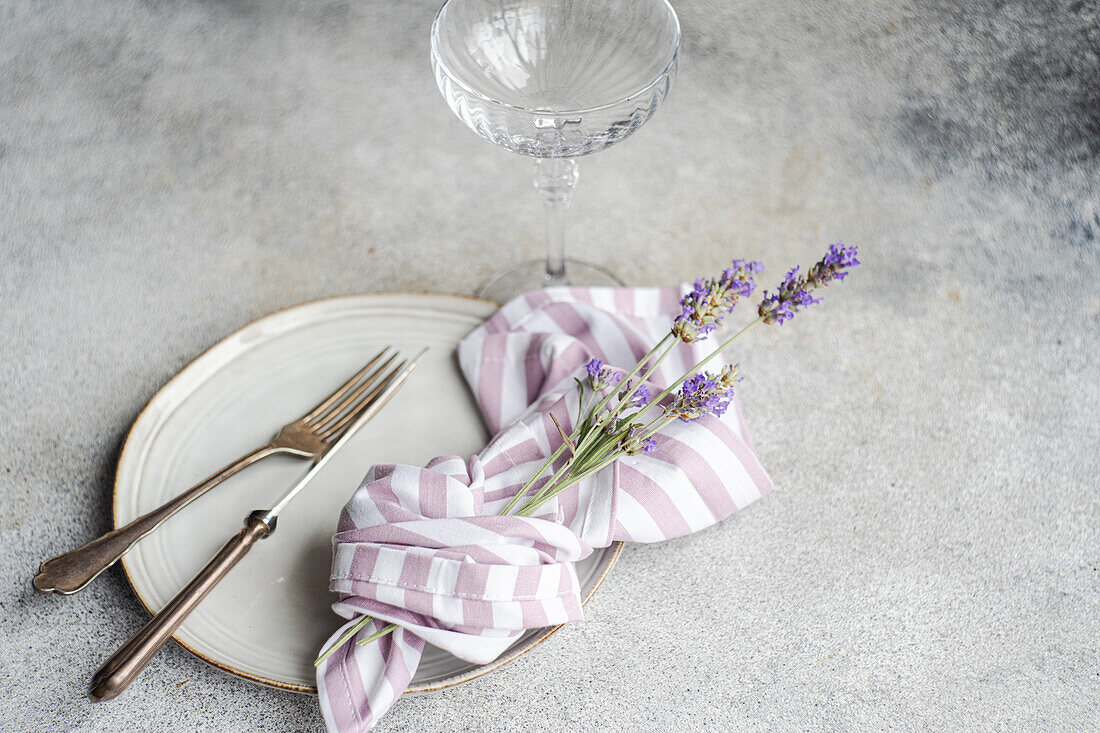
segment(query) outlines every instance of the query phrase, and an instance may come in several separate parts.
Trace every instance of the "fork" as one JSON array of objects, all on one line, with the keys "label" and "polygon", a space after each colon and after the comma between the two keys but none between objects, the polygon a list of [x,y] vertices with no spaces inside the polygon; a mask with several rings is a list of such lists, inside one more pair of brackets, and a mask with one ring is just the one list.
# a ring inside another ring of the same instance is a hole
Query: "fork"
[{"label": "fork", "polygon": [[269,456],[283,454],[315,461],[325,454],[332,446],[381,393],[400,369],[394,369],[383,376],[384,371],[398,355],[396,351],[375,368],[391,349],[386,347],[371,359],[365,366],[343,385],[302,417],[282,427],[270,441],[236,460],[162,506],[74,550],[45,561],[32,581],[37,591],[70,594],[78,592],[114,563],[131,547],[170,517],[220,483],[247,467]]}]

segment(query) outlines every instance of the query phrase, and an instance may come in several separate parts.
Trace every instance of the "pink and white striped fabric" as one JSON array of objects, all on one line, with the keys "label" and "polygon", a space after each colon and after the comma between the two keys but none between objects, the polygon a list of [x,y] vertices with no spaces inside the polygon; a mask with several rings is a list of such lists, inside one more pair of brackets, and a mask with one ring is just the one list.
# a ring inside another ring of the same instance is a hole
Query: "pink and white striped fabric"
[{"label": "pink and white striped fabric", "polygon": [[[346,733],[371,729],[405,689],[416,670],[426,641],[472,663],[488,663],[505,651],[524,630],[584,620],[574,562],[617,540],[654,542],[681,536],[714,524],[771,490],[771,482],[754,453],[737,403],[724,417],[673,423],[663,430],[654,453],[624,458],[543,505],[535,517],[498,516],[499,511],[562,441],[551,414],[569,431],[577,414],[578,392],[573,381],[592,357],[627,369],[667,333],[684,289],[553,288],[529,293],[510,302],[458,344],[459,363],[494,437],[481,453],[470,458],[441,456],[424,467],[375,465],[341,514],[335,539],[330,589],[341,595],[333,610],[350,621],[326,643],[326,649],[364,613],[377,619],[358,633],[362,639],[391,621],[401,628],[368,645],[347,644],[319,666],[317,679],[323,716],[330,731]],[[704,355],[706,343],[685,346],[667,359],[650,382],[659,388],[673,381]]]}]

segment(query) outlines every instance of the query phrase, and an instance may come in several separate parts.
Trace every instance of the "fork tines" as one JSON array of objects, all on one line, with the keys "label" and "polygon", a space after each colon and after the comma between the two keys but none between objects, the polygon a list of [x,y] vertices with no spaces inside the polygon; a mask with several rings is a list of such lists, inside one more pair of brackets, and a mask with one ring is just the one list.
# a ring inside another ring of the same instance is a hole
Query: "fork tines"
[{"label": "fork tines", "polygon": [[319,438],[327,442],[336,438],[365,411],[406,364],[404,360],[384,374],[385,370],[398,358],[398,353],[386,347],[367,362],[365,366],[328,398],[302,419]]}]

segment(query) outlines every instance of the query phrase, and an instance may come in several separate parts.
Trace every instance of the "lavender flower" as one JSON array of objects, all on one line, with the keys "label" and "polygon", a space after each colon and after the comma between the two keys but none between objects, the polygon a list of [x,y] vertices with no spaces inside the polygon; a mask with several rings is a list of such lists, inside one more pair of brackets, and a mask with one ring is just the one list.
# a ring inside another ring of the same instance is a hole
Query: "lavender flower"
[{"label": "lavender flower", "polygon": [[720,372],[717,382],[724,387],[731,389],[743,379],[739,374],[740,364],[725,365]]},{"label": "lavender flower", "polygon": [[850,273],[846,270],[861,264],[857,258],[858,252],[857,247],[846,247],[841,243],[830,245],[824,258],[812,267],[807,277],[807,281],[816,287],[820,287],[826,285],[833,280],[842,281]]},{"label": "lavender flower", "polygon": [[722,374],[716,379],[714,375],[706,372],[699,372],[685,381],[672,404],[665,408],[665,414],[686,421],[693,421],[709,413],[720,418],[729,406],[733,393],[732,386],[726,386]]},{"label": "lavender flower", "polygon": [[[624,400],[630,397],[630,405],[636,407],[643,407],[647,405],[652,398],[653,394],[648,385],[642,384],[635,389],[633,379],[624,385],[618,396],[619,400]],[[630,395],[633,390],[633,396]]]},{"label": "lavender flower", "polygon": [[807,276],[799,275],[799,267],[790,269],[774,295],[766,292],[758,308],[758,313],[762,318],[764,323],[782,325],[805,307],[821,302],[820,298],[813,297],[810,290],[825,286],[834,280],[841,281],[848,275],[848,270],[860,264],[857,258],[858,251],[856,247],[846,247],[839,243],[830,246],[824,258],[813,266]]},{"label": "lavender flower", "polygon": [[586,364],[586,368],[591,386],[595,391],[602,391],[617,384],[622,380],[623,374],[605,365],[603,361],[593,358]]},{"label": "lavender flower", "polygon": [[636,424],[629,429],[619,442],[620,449],[627,455],[637,455],[639,452],[648,454],[653,452],[656,447],[656,440],[652,437],[641,439],[641,435],[643,431],[643,427]]},{"label": "lavender flower", "polygon": [[751,296],[756,287],[754,277],[765,269],[762,263],[736,259],[731,262],[731,266],[723,271],[718,279],[697,280],[692,290],[681,301],[682,312],[674,321],[672,332],[679,340],[688,343],[705,339],[733,309],[739,298]]},{"label": "lavender flower", "polygon": [[765,323],[776,323],[780,325],[793,318],[796,312],[807,306],[820,302],[812,296],[807,288],[806,278],[798,274],[800,268],[796,267],[789,270],[775,294],[766,293],[758,309],[759,314]]}]

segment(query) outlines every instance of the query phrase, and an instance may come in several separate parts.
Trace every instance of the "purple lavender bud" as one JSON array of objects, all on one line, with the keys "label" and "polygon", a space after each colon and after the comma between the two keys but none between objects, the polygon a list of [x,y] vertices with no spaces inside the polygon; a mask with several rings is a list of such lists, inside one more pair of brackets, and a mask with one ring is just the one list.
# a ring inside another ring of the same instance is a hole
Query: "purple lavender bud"
[{"label": "purple lavender bud", "polygon": [[646,439],[642,442],[641,447],[642,452],[648,454],[653,453],[656,448],[657,442],[655,438],[650,437]]},{"label": "purple lavender bud", "polygon": [[815,287],[821,287],[834,280],[842,281],[849,274],[848,270],[861,264],[858,258],[858,249],[854,247],[847,247],[840,243],[829,245],[828,250],[823,258],[811,268],[806,280]]},{"label": "purple lavender bud", "polygon": [[633,396],[632,404],[637,407],[644,407],[649,403],[653,396],[652,392],[648,386],[643,384],[638,387]]},{"label": "purple lavender bud", "polygon": [[655,441],[651,438],[645,440],[641,440],[641,435],[643,432],[643,427],[639,424],[633,424],[620,439],[618,447],[621,451],[628,455],[635,455],[640,452],[650,452],[652,447],[646,448],[652,441],[655,448]]},{"label": "purple lavender bud", "polygon": [[758,308],[758,313],[766,324],[782,324],[793,318],[796,313],[806,307],[822,302],[820,298],[813,297],[810,290],[825,286],[833,281],[841,281],[849,274],[846,269],[858,266],[860,262],[857,257],[858,251],[856,247],[846,247],[841,244],[830,245],[824,257],[810,269],[805,277],[798,275],[800,267],[790,269],[774,295],[766,292]]},{"label": "purple lavender bud", "polygon": [[740,364],[725,365],[719,374],[718,381],[723,387],[732,388],[742,379],[739,374]]},{"label": "purple lavender bud", "polygon": [[841,243],[830,245],[825,256],[821,262],[825,267],[834,266],[842,269],[854,267],[861,264],[857,257],[858,251],[856,247],[846,247]]},{"label": "purple lavender bud", "polygon": [[665,408],[665,414],[686,421],[692,421],[710,413],[720,418],[728,408],[733,394],[732,384],[727,385],[724,372],[716,379],[713,375],[703,372],[698,373],[684,381],[679,392],[672,404]]},{"label": "purple lavender bud", "polygon": [[708,280],[696,280],[692,290],[681,299],[682,312],[673,322],[672,333],[680,340],[687,343],[704,340],[733,309],[738,299],[752,294],[755,289],[754,275],[763,270],[762,263],[742,260],[733,260],[730,267],[723,270],[719,278]]},{"label": "purple lavender bud", "polygon": [[616,385],[621,381],[623,377],[622,373],[617,371],[606,365],[600,360],[593,358],[586,365],[589,381],[593,389],[597,391],[602,391]]},{"label": "purple lavender bud", "polygon": [[685,380],[681,388],[682,394],[688,396],[695,394],[706,379],[705,373],[698,373]]}]

